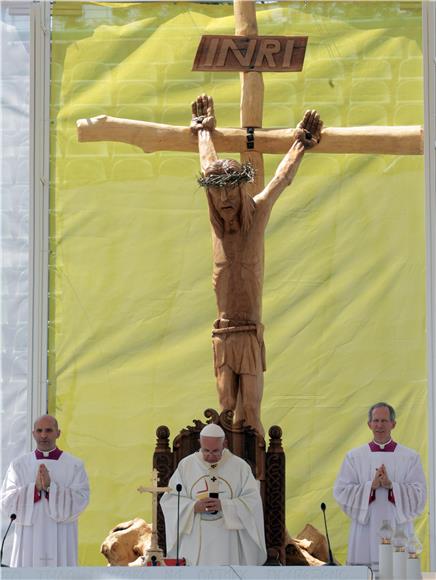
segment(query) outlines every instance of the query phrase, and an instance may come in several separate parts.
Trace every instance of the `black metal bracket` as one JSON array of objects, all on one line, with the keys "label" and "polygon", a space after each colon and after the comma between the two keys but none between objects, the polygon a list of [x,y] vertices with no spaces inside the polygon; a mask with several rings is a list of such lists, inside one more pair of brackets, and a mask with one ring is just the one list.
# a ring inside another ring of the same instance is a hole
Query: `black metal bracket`
[{"label": "black metal bracket", "polygon": [[246,137],[247,143],[247,149],[250,150],[254,149],[254,127],[247,127],[246,129],[247,133]]}]

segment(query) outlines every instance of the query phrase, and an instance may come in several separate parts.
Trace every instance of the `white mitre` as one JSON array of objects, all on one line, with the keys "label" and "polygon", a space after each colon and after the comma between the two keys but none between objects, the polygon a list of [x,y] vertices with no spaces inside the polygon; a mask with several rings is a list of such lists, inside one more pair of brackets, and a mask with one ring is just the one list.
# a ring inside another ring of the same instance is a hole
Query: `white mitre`
[{"label": "white mitre", "polygon": [[210,423],[203,428],[200,433],[200,437],[224,438],[225,438],[225,432],[220,426],[213,423]]}]

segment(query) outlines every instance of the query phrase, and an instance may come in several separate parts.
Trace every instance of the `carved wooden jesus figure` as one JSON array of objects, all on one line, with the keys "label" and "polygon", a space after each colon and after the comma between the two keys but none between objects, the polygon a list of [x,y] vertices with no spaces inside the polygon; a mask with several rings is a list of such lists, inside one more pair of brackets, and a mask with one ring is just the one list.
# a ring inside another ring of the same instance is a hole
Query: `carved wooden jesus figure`
[{"label": "carved wooden jesus figure", "polygon": [[297,127],[296,139],[279,165],[273,178],[260,193],[251,198],[246,189],[246,183],[253,180],[253,171],[250,165],[242,165],[231,159],[218,159],[213,142],[215,123],[213,99],[203,94],[192,103],[192,115],[191,130],[197,134],[202,173],[199,183],[206,189],[212,231],[213,253],[213,284],[216,295],[218,314],[212,332],[215,370],[220,405],[223,410],[228,409],[235,411],[235,421],[243,420],[264,435],[260,412],[263,389],[263,373],[265,369],[265,351],[261,318],[263,277],[264,273],[264,235],[272,208],[281,193],[293,180],[304,154],[305,149],[316,145],[320,139],[322,124],[317,111],[307,111]]}]

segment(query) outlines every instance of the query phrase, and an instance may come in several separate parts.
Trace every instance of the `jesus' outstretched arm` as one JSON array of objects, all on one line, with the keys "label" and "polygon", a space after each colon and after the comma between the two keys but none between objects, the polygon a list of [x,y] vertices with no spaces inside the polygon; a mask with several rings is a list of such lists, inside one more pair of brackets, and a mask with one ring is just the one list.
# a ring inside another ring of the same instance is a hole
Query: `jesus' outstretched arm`
[{"label": "jesus' outstretched arm", "polygon": [[294,178],[304,155],[305,150],[314,147],[320,142],[323,123],[317,111],[313,110],[307,110],[302,120],[298,125],[296,131],[296,139],[279,165],[274,176],[264,189],[264,190],[254,197],[256,203],[266,203],[271,207],[275,202],[286,187],[290,185]]},{"label": "jesus' outstretched arm", "polygon": [[216,126],[216,121],[214,113],[214,106],[212,97],[205,94],[199,96],[192,103],[192,118],[190,127],[192,132],[198,135],[198,143],[201,168],[203,173],[207,167],[219,159],[218,158],[213,142],[212,133]]}]

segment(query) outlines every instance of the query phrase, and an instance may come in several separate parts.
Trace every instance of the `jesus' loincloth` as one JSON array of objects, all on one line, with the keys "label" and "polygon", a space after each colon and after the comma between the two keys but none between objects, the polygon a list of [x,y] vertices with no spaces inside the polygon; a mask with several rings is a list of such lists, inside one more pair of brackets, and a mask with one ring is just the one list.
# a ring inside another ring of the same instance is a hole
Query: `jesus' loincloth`
[{"label": "jesus' loincloth", "polygon": [[237,321],[222,319],[217,319],[214,323],[212,333],[212,337],[214,356],[214,362],[215,376],[218,376],[218,369],[225,365],[231,368],[234,373],[238,375],[244,374],[253,375],[258,375],[266,370],[265,351],[263,336],[264,326],[260,323],[255,323],[247,321]]}]

